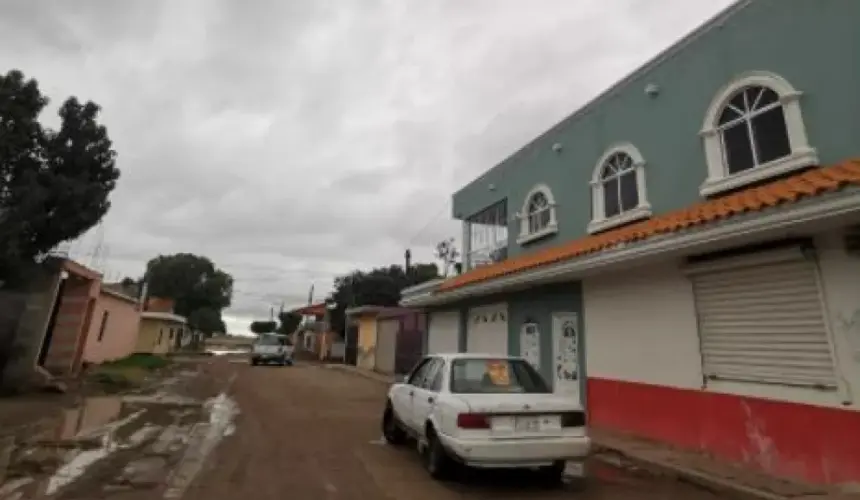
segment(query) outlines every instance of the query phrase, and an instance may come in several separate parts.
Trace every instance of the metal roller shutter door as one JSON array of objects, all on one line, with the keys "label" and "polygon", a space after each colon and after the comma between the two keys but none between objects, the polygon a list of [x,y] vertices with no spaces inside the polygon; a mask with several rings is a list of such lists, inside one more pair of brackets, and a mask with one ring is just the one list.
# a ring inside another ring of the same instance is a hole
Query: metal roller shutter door
[{"label": "metal roller shutter door", "polygon": [[469,311],[467,330],[467,352],[479,354],[508,355],[508,332],[507,309],[505,304],[496,305],[474,308]]},{"label": "metal roller shutter door", "polygon": [[429,317],[427,347],[428,354],[453,353],[459,352],[459,343],[460,315],[458,311],[430,313]]},{"label": "metal roller shutter door", "polygon": [[377,321],[377,337],[375,363],[376,370],[382,373],[394,373],[395,367],[397,338],[400,327],[400,323],[399,319],[386,319]]},{"label": "metal roller shutter door", "polygon": [[779,251],[760,256],[755,263],[733,267],[723,267],[715,271],[691,272],[699,324],[703,369],[707,378],[835,389],[837,384],[832,351],[821,301],[816,264],[805,258],[798,248],[787,251]]}]

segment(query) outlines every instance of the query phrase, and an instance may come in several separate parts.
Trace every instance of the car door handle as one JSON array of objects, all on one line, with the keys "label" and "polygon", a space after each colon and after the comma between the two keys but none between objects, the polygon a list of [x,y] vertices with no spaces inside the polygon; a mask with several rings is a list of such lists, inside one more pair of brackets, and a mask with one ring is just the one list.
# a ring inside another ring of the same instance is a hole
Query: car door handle
[{"label": "car door handle", "polygon": [[432,404],[433,402],[434,404],[435,399],[434,397],[428,397],[427,402]]},{"label": "car door handle", "polygon": [[409,392],[409,396],[414,396],[414,390],[410,390]]}]

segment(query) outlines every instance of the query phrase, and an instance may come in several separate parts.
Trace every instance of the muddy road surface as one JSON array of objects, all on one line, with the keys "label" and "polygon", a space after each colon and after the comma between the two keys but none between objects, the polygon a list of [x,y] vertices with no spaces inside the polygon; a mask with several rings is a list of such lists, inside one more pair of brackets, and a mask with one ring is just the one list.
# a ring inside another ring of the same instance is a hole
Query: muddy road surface
[{"label": "muddy road surface", "polygon": [[167,497],[194,500],[280,499],[323,500],[517,499],[530,498],[540,499],[713,500],[723,497],[669,479],[602,466],[590,465],[590,479],[584,493],[564,489],[546,490],[528,474],[489,472],[464,472],[454,481],[441,484],[430,479],[420,465],[417,454],[410,448],[396,448],[383,444],[380,438],[379,420],[386,389],[385,385],[352,374],[318,365],[300,365],[293,367],[250,367],[244,361],[220,359],[211,366],[219,379],[232,381],[227,392],[240,408],[235,431],[220,442],[189,484],[165,493]]}]

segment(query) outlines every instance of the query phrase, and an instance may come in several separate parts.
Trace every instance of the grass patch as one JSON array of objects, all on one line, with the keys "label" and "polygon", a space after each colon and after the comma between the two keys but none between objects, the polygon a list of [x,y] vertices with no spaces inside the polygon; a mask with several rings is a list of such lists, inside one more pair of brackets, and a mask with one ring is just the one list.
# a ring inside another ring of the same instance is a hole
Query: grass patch
[{"label": "grass patch", "polygon": [[103,363],[98,368],[138,368],[150,371],[158,370],[168,366],[171,362],[166,358],[161,356],[150,354],[133,354],[129,356],[118,360]]},{"label": "grass patch", "polygon": [[108,393],[116,393],[128,391],[142,385],[150,374],[171,365],[170,361],[163,357],[150,354],[134,354],[125,358],[109,362],[93,367],[90,379]]}]

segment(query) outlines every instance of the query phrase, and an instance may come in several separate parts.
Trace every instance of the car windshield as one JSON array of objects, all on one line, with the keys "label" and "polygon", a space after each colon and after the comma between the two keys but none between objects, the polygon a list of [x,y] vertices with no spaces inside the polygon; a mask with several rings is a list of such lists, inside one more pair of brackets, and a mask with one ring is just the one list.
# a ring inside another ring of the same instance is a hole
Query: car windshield
[{"label": "car windshield", "polygon": [[450,389],[452,393],[470,393],[474,394],[491,393],[551,393],[550,388],[541,376],[530,364],[523,360],[513,359],[470,358],[453,360],[451,371],[451,380]]},{"label": "car windshield", "polygon": [[264,335],[259,337],[256,343],[259,345],[268,346],[287,345],[286,338],[272,335]]}]

